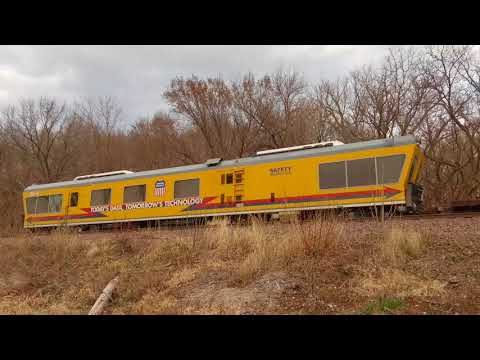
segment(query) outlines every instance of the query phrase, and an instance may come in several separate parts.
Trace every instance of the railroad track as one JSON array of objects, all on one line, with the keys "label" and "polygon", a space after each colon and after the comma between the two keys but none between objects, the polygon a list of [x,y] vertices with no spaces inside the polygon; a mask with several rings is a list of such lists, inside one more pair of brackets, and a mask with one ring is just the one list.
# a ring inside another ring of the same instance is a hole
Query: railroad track
[{"label": "railroad track", "polygon": [[[455,212],[433,213],[415,214],[409,215],[393,216],[386,214],[385,217],[385,222],[395,221],[412,220],[437,219],[439,220],[444,219],[471,218],[480,217],[480,211],[470,211],[468,212]],[[83,231],[82,233],[89,234],[98,232],[105,233],[120,234],[118,233],[132,234],[140,232],[143,230],[147,230],[148,228],[123,228],[119,229],[100,229]],[[174,225],[171,224],[149,229],[153,230],[187,231],[194,228],[190,225]],[[370,221],[381,222],[380,216],[363,216],[365,217],[353,218],[344,218],[345,221],[362,222]],[[206,225],[200,225],[200,227],[209,228],[213,228],[219,225],[214,224],[208,224]],[[267,223],[267,225],[273,226],[282,224],[282,222],[273,222]],[[234,223],[230,226],[245,226],[245,223]],[[314,220],[303,220],[303,223],[308,223]],[[48,233],[38,234],[39,235],[48,235]]]},{"label": "railroad track", "polygon": [[468,212],[457,212],[435,213],[427,213],[415,215],[409,215],[398,218],[413,220],[429,219],[458,218],[467,218],[480,217],[480,211],[472,211]]},{"label": "railroad track", "polygon": [[[394,220],[412,220],[435,219],[446,219],[463,218],[467,218],[480,217],[480,211],[473,211],[469,212],[454,212],[432,213],[415,214],[403,215],[397,215],[393,216],[385,214],[385,220],[386,222]],[[380,221],[380,216],[366,216],[364,217],[348,219],[351,221]]]},{"label": "railroad track", "polygon": [[[434,213],[417,214],[397,216],[385,216],[385,222],[406,220],[410,221],[412,220],[435,219],[441,220],[442,219],[469,218],[480,217],[480,211],[474,211],[470,212],[456,212]],[[170,225],[166,226],[162,226],[152,229],[176,231],[187,231],[192,228],[192,226],[182,225]],[[113,230],[109,229],[99,230],[99,231],[107,233],[111,232],[114,233],[124,232],[129,233],[134,233],[142,229],[121,229]],[[379,222],[381,221],[379,217],[371,217],[365,216],[365,217],[349,219],[350,218],[345,218],[346,221],[374,221]],[[201,225],[200,227],[211,228],[218,226],[217,224],[209,224],[205,225]],[[272,226],[283,224],[280,222],[271,222],[266,224]],[[229,226],[245,226],[245,223],[233,223]],[[303,223],[308,223],[314,220],[304,220]]]}]

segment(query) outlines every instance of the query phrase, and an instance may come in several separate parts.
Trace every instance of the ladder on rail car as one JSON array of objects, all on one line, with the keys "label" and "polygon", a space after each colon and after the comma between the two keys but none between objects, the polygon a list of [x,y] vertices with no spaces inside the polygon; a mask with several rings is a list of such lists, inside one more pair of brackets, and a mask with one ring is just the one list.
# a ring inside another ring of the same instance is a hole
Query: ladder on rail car
[{"label": "ladder on rail car", "polygon": [[244,196],[244,170],[236,170],[238,171],[234,171],[234,199],[235,203],[239,203],[243,202]]}]

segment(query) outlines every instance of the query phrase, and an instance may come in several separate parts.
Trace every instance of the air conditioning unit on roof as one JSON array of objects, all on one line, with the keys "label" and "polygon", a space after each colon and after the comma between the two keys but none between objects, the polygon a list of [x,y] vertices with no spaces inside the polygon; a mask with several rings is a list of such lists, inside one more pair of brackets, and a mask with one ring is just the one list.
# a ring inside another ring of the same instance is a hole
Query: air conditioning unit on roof
[{"label": "air conditioning unit on roof", "polygon": [[305,150],[313,148],[317,148],[333,146],[344,145],[344,143],[336,140],[332,141],[331,141],[309,144],[297,146],[275,149],[260,151],[259,150],[256,154],[257,156],[271,154],[287,152],[303,150]]},{"label": "air conditioning unit on roof", "polygon": [[111,176],[126,174],[130,174],[134,172],[127,170],[119,170],[121,171],[116,171],[100,173],[78,176],[74,178],[74,181],[80,180],[84,180],[88,179],[104,177]]}]

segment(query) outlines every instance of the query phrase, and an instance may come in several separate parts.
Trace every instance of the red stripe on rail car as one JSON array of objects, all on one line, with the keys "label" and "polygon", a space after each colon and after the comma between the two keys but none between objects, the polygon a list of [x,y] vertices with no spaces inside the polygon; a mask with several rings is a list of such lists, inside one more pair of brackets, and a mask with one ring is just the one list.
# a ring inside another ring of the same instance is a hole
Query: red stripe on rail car
[{"label": "red stripe on rail car", "polygon": [[[247,200],[240,202],[245,206],[252,206],[269,205],[302,202],[311,202],[331,200],[375,197],[379,197],[379,196],[388,198],[401,192],[402,191],[388,187],[384,187],[383,190],[374,189],[374,190],[355,191],[331,193],[289,197],[277,198],[272,202],[270,198],[264,199]],[[237,206],[235,202],[223,203],[210,203],[213,198],[209,197],[207,201],[204,200],[201,204],[189,206],[182,211],[205,210],[212,209],[231,208]]]},{"label": "red stripe on rail car", "polygon": [[44,221],[65,220],[82,219],[89,218],[93,218],[106,217],[108,216],[100,212],[92,212],[90,208],[82,208],[81,210],[85,212],[84,214],[68,215],[69,216],[63,215],[54,215],[44,216],[30,217],[26,219],[27,222],[38,221]]}]

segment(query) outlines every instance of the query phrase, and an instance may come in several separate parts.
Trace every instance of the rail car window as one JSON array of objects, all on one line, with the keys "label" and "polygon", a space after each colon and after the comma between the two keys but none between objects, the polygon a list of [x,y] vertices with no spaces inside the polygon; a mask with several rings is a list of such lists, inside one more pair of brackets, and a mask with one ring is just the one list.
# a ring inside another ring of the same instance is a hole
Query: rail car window
[{"label": "rail car window", "polygon": [[346,187],[345,164],[344,160],[339,162],[319,164],[319,173],[320,189],[341,188]]},{"label": "rail car window", "polygon": [[376,185],[375,162],[375,158],[366,158],[364,159],[351,160],[347,161],[347,175],[348,187],[372,185]]},{"label": "rail car window", "polygon": [[225,174],[221,174],[221,183],[222,185],[225,184]]},{"label": "rail car window", "polygon": [[395,183],[399,181],[405,158],[405,154],[398,154],[400,155],[395,155],[383,157],[376,157],[377,165],[378,183],[381,184],[391,183]]},{"label": "rail car window", "polygon": [[111,198],[111,189],[102,189],[100,190],[93,190],[91,193],[91,203],[90,201],[91,206],[95,206],[106,205],[110,204]]},{"label": "rail car window", "polygon": [[29,197],[31,198],[27,198],[26,202],[27,204],[27,213],[30,214],[35,214],[36,202],[37,198],[35,197]]},{"label": "rail car window", "polygon": [[29,214],[52,213],[56,213],[61,211],[62,203],[63,199],[63,195],[59,194],[55,194],[57,195],[44,196],[27,198],[27,213]]},{"label": "rail car window", "polygon": [[197,178],[198,179],[180,180],[175,182],[174,187],[174,197],[177,198],[181,198],[194,197],[199,196],[199,179]]},{"label": "rail car window", "polygon": [[233,174],[231,173],[229,174],[227,174],[226,177],[226,184],[232,184],[233,182]]},{"label": "rail car window", "polygon": [[48,211],[49,197],[47,196],[42,196],[37,198],[36,209],[35,213],[47,213]]},{"label": "rail car window", "polygon": [[61,211],[61,208],[63,199],[63,195],[59,194],[57,195],[53,195],[49,196],[48,211],[50,213],[56,213]]},{"label": "rail car window", "polygon": [[123,202],[126,203],[141,202],[145,201],[146,195],[145,197],[146,191],[146,186],[145,184],[143,185],[129,186],[124,188],[124,197]]},{"label": "rail car window", "polygon": [[78,205],[78,192],[73,192],[75,193],[71,193],[70,202],[70,207],[77,207]]}]

